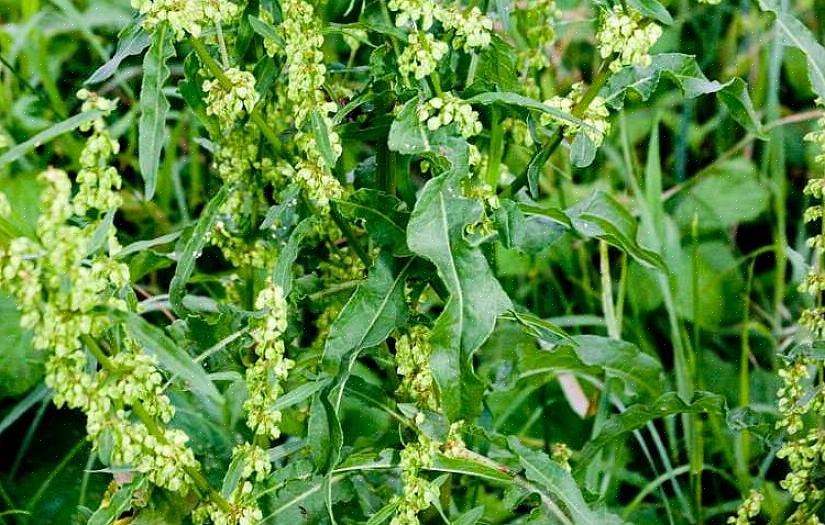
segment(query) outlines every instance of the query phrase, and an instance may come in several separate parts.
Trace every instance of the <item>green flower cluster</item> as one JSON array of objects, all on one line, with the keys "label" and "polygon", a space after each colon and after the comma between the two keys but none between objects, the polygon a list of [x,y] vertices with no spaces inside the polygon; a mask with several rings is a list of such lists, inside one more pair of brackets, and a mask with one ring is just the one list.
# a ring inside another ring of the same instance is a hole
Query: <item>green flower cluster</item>
[{"label": "green flower cluster", "polygon": [[658,24],[644,20],[640,14],[632,10],[625,11],[622,7],[617,5],[613,9],[604,12],[602,18],[600,27],[596,37],[600,55],[604,60],[614,55],[618,56],[608,65],[612,71],[617,71],[627,65],[648,66],[651,62],[649,51],[662,34],[662,29]]},{"label": "green flower cluster", "polygon": [[148,31],[152,31],[155,27],[164,22],[168,23],[175,33],[177,41],[183,39],[187,34],[197,37],[201,34],[204,28],[212,24],[222,24],[236,17],[239,11],[239,7],[228,0],[132,0],[130,4],[144,16],[143,27]]},{"label": "green flower cluster", "polygon": [[522,29],[527,40],[527,45],[518,51],[517,58],[517,67],[520,71],[543,70],[551,65],[547,50],[556,38],[555,24],[561,14],[554,0],[528,0],[517,5],[522,6],[518,15],[524,21]]},{"label": "green flower cluster", "polygon": [[258,497],[255,490],[255,484],[264,481],[271,473],[272,465],[265,449],[252,444],[245,443],[234,447],[233,452],[232,464],[240,464],[241,468],[237,484],[229,498],[230,509],[226,510],[221,508],[213,502],[204,502],[196,508],[192,515],[193,522],[197,525],[201,525],[210,522],[216,525],[256,525],[262,521],[263,515],[257,501]]},{"label": "green flower cluster", "polygon": [[258,100],[258,95],[255,88],[255,78],[252,73],[234,68],[225,69],[224,74],[231,83],[231,89],[225,89],[222,83],[216,79],[204,81],[202,88],[206,95],[206,113],[217,117],[224,128],[231,128],[239,118],[244,114],[244,110],[251,112],[254,108]]},{"label": "green flower cluster", "polygon": [[397,392],[402,398],[414,401],[419,407],[434,410],[438,410],[438,400],[432,375],[429,366],[429,361],[432,350],[429,340],[430,336],[430,329],[422,325],[415,325],[397,339],[395,347],[396,351],[395,359],[398,373],[402,379]]},{"label": "green flower cluster", "polygon": [[[583,128],[584,132],[597,148],[603,143],[604,138],[610,130],[609,111],[603,98],[597,95],[589,104],[581,119],[584,125],[582,126],[567,120],[561,120],[549,114],[542,114],[539,121],[544,125],[555,123],[562,126],[566,136],[573,137]],[[575,83],[566,97],[557,96],[544,101],[544,104],[569,114],[573,112],[574,107],[580,102],[585,92],[584,83]]]},{"label": "green flower cluster", "polygon": [[751,490],[748,497],[742,502],[737,510],[737,514],[728,518],[727,523],[731,525],[751,525],[751,519],[759,515],[764,497],[759,491]]},{"label": "green flower cluster", "polygon": [[425,122],[429,130],[434,131],[455,122],[459,131],[465,139],[480,134],[482,127],[478,113],[472,109],[471,105],[450,92],[446,92],[440,96],[434,97],[420,105],[417,110],[417,115],[420,122]]},{"label": "green flower cluster", "polygon": [[401,451],[400,456],[401,477],[403,486],[403,495],[394,497],[394,501],[397,506],[396,514],[391,521],[391,525],[419,525],[418,513],[429,508],[432,503],[437,500],[439,494],[438,487],[432,482],[421,476],[421,471],[432,466],[433,459],[438,450],[438,443],[423,434],[419,434],[417,442],[409,444]]},{"label": "green flower cluster", "polygon": [[[799,505],[785,523],[797,525],[820,524],[814,510],[825,492],[820,473],[825,461],[825,433],[818,427],[806,428],[805,419],[809,414],[819,419],[825,416],[825,391],[812,385],[815,369],[821,367],[821,363],[803,354],[792,357],[778,373],[783,384],[777,393],[780,418],[776,425],[788,434],[776,457],[786,459],[790,471],[780,484]],[[825,279],[821,270],[825,248],[822,234],[817,234],[808,240],[817,261],[801,285],[799,291],[813,295],[814,306],[805,309],[800,313],[799,323],[815,339],[821,339],[825,334],[825,309],[822,304],[823,299],[821,282]],[[825,117],[818,122],[819,129],[804,137],[820,148],[816,161],[825,164]],[[819,177],[810,180],[804,192],[817,201],[822,201],[825,179]],[[818,202],[805,212],[805,219],[809,222],[822,219],[822,203]]]},{"label": "green flower cluster", "polygon": [[287,305],[281,288],[269,279],[256,298],[255,307],[258,312],[249,322],[249,332],[254,344],[254,350],[258,357],[254,364],[246,370],[246,378],[248,397],[244,404],[247,415],[247,425],[258,435],[276,439],[280,436],[281,412],[269,408],[283,391],[282,385],[294,363],[285,356],[285,347],[282,337],[287,327]]},{"label": "green flower cluster", "polygon": [[[81,168],[78,174],[79,191],[72,198],[72,185],[66,172],[50,168],[39,177],[45,186],[41,194],[41,214],[38,219],[35,240],[24,237],[14,239],[0,255],[0,268],[5,288],[14,295],[21,313],[21,325],[34,331],[34,348],[50,353],[46,363],[46,384],[53,389],[54,404],[82,410],[86,414],[88,438],[111,465],[127,467],[144,474],[154,484],[173,491],[187,492],[190,484],[186,470],[198,466],[191,450],[186,447],[186,433],[154,424],[149,428],[143,418],[166,424],[175,415],[171,403],[163,392],[162,377],[153,358],[142,353],[128,337],[123,337],[120,351],[108,357],[91,338],[102,337],[113,323],[102,308],[125,309],[127,304],[118,295],[130,282],[128,267],[114,258],[120,248],[113,227],[106,227],[102,216],[115,211],[122,201],[116,190],[122,184],[116,170],[107,166],[108,158],[118,150],[117,143],[108,136],[102,117],[85,128],[92,132],[81,154]],[[105,117],[114,107],[114,103],[87,91],[77,94],[84,102],[84,109],[99,109]],[[102,368],[96,372],[89,362],[86,348],[93,352]],[[142,413],[141,421],[135,421],[136,410]]]},{"label": "green flower cluster", "polygon": [[[284,52],[286,61],[287,83],[286,99],[290,102],[296,132],[295,141],[304,156],[295,166],[295,177],[307,192],[311,200],[323,211],[329,210],[329,201],[343,196],[343,187],[330,171],[333,167],[327,164],[314,133],[324,133],[335,160],[342,154],[342,148],[339,136],[334,130],[334,123],[331,117],[337,110],[337,103],[327,100],[324,88],[326,69],[322,50],[324,38],[312,5],[302,0],[285,0],[282,5],[284,19],[281,28],[285,44]],[[313,118],[320,121],[324,126],[313,126]],[[308,127],[315,131],[307,131]]]}]

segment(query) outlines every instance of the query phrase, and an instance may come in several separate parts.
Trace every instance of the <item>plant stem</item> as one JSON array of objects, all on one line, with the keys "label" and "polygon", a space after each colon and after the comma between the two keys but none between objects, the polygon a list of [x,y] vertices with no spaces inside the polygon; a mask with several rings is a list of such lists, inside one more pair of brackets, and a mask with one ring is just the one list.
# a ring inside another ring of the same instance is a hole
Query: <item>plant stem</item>
[{"label": "plant stem", "polygon": [[609,338],[620,340],[621,336],[613,300],[611,275],[610,268],[608,245],[605,241],[601,240],[599,242],[600,265],[602,296],[602,307]]}]

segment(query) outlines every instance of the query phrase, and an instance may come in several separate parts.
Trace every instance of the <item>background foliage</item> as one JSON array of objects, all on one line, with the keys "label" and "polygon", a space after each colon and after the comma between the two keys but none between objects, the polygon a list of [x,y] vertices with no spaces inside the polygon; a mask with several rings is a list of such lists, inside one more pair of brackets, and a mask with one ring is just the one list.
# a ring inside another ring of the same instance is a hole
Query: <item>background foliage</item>
[{"label": "background foliage", "polygon": [[[561,0],[547,69],[530,76],[540,97],[525,95],[527,81],[513,59],[536,46],[531,28],[546,22],[525,18],[517,1],[474,2],[499,17],[492,44],[475,57],[475,82],[465,86],[467,61],[442,62],[435,76],[472,103],[485,129],[473,141],[488,155],[482,176],[467,164],[467,144],[453,128],[427,132],[416,114],[421,87],[401,82],[391,54],[396,28],[380,21],[380,2],[328,1],[317,9],[324,22],[324,55],[329,78],[345,77],[334,124],[344,146],[340,159],[318,138],[321,153],[350,191],[332,199],[340,236],[321,242],[302,219],[314,213],[297,187],[265,197],[266,212],[237,227],[239,257],[258,240],[257,224],[277,225],[261,260],[240,265],[206,240],[227,187],[212,165],[222,132],[195,92],[209,71],[198,51],[185,41],[172,50],[153,44],[157,69],[136,55],[108,62],[132,35],[134,10],[123,0],[0,0],[0,189],[11,203],[10,224],[31,237],[41,210],[38,174],[51,165],[75,172],[85,140],[71,116],[81,113],[77,94],[93,73],[105,79],[88,85],[119,103],[108,124],[122,150],[111,160],[123,179],[122,205],[114,219],[145,324],[126,314],[118,317],[143,347],[167,348],[179,369],[162,360],[176,414],[174,425],[186,431],[211,487],[224,484],[233,446],[251,438],[240,409],[250,345],[245,327],[269,275],[289,297],[287,353],[296,364],[284,386],[282,436],[267,445],[275,467],[258,500],[269,523],[388,523],[400,492],[399,452],[423,434],[444,442],[449,421],[463,420],[463,453],[439,456],[423,475],[437,486],[436,504],[418,515],[423,523],[724,523],[753,488],[765,496],[757,523],[783,523],[796,506],[779,486],[788,469],[776,456],[784,436],[775,426],[783,355],[808,337],[796,320],[811,299],[796,290],[816,256],[807,245],[804,186],[821,168],[804,136],[817,127],[815,99],[825,93],[822,1],[706,4],[685,0],[659,3],[639,0],[627,4],[662,19],[663,30],[650,67],[606,73],[594,44],[594,22],[601,4]],[[32,349],[32,333],[20,328],[15,298],[0,291],[0,472],[0,523],[85,523],[112,491],[112,472],[87,440],[83,414],[54,407],[43,379],[46,353]],[[602,82],[612,125],[600,149],[582,132],[555,149],[562,136],[539,100],[566,94],[577,81]],[[422,412],[397,392],[401,380],[394,357],[407,329],[418,324],[431,327],[434,353],[429,362],[438,390],[438,404]],[[258,2],[250,2],[229,43],[247,40],[232,52],[255,69],[258,85],[283,82],[282,64],[262,51],[276,24],[255,16]],[[196,502],[156,489],[145,509],[125,512],[119,523],[185,523]],[[216,385],[225,414],[215,418],[201,410],[197,380]],[[499,199],[467,198],[460,184],[466,177],[487,177]],[[321,137],[328,124],[316,113],[306,125]],[[154,120],[147,103],[168,100]],[[288,143],[294,130],[278,129],[278,142]],[[258,135],[260,150],[279,154]],[[502,129],[506,117],[522,127]]]}]

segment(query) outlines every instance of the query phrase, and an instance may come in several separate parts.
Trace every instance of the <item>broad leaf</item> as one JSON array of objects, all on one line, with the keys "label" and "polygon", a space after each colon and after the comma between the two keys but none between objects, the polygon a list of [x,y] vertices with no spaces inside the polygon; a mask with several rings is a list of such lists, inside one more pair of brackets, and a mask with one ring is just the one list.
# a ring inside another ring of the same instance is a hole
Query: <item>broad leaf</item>
[{"label": "broad leaf", "polygon": [[133,492],[142,490],[146,482],[146,478],[139,476],[138,478],[118,488],[111,496],[108,500],[107,505],[100,508],[92,515],[88,522],[88,525],[109,525],[113,523],[126,511],[132,507]]},{"label": "broad leaf", "polygon": [[345,200],[336,200],[335,204],[343,217],[350,220],[361,219],[371,238],[379,245],[389,250],[396,256],[402,256],[411,255],[406,243],[406,227],[409,216],[404,203],[395,197],[384,192],[366,188],[358,190]]}]

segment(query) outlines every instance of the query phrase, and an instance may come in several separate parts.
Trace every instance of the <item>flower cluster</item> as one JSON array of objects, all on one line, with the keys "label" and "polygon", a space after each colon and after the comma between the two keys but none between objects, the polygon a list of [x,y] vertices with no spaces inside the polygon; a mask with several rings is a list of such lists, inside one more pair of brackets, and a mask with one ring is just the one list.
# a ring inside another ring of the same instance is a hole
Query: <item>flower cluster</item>
[{"label": "flower cluster", "polygon": [[737,510],[737,514],[728,518],[727,523],[731,525],[751,525],[751,519],[759,515],[764,497],[761,493],[755,490],[751,490],[747,498],[742,502]]},{"label": "flower cluster", "polygon": [[596,38],[601,57],[605,59],[614,55],[618,55],[610,64],[610,69],[615,72],[627,65],[648,66],[651,62],[649,50],[662,34],[661,26],[653,22],[645,22],[640,14],[634,11],[626,11],[618,5],[612,10],[604,12]]},{"label": "flower cluster", "polygon": [[[78,193],[72,198],[72,185],[66,172],[50,168],[39,177],[45,186],[41,194],[42,211],[37,223],[36,240],[23,237],[12,240],[8,248],[0,254],[0,266],[4,285],[15,297],[21,313],[21,325],[34,331],[34,348],[50,353],[46,363],[46,384],[52,388],[54,404],[82,410],[86,414],[88,437],[111,465],[128,467],[145,475],[154,484],[173,491],[186,492],[191,484],[186,470],[198,466],[191,450],[186,447],[186,433],[155,424],[171,422],[174,412],[170,401],[163,392],[162,379],[154,359],[142,353],[128,337],[123,339],[120,351],[108,357],[95,341],[114,323],[101,307],[125,309],[125,303],[117,294],[130,283],[128,267],[113,257],[119,249],[112,226],[98,236],[104,213],[113,212],[122,201],[116,191],[120,186],[120,178],[115,170],[106,166],[107,159],[117,151],[117,143],[109,137],[101,117],[85,129],[93,130],[82,153]],[[84,109],[98,109],[105,115],[114,108],[114,103],[82,90],[78,95],[84,102]],[[86,348],[94,353],[103,369],[96,371],[88,364]],[[97,210],[98,219],[87,217],[89,210]]]},{"label": "flower cluster", "polygon": [[449,49],[447,44],[436,39],[431,33],[416,32],[409,35],[407,45],[398,58],[399,70],[403,75],[407,76],[412,75],[415,79],[420,80],[432,74],[436,69],[438,64],[447,53]]},{"label": "flower cluster", "polygon": [[441,127],[455,122],[459,131],[465,139],[480,134],[482,127],[478,113],[472,109],[471,105],[450,92],[445,92],[440,96],[434,97],[418,106],[417,115],[420,122],[426,122],[428,129],[435,131]]},{"label": "flower cluster", "polygon": [[[284,19],[281,28],[285,44],[284,52],[286,61],[287,83],[286,99],[292,104],[292,114],[297,132],[295,140],[304,157],[295,167],[295,177],[306,191],[312,201],[323,211],[329,210],[329,200],[341,197],[344,192],[341,183],[332,175],[330,166],[321,151],[316,133],[325,133],[335,161],[342,154],[342,148],[339,135],[334,131],[334,123],[331,117],[337,110],[337,103],[327,100],[324,88],[326,69],[322,50],[324,39],[312,5],[302,0],[285,0],[282,5]],[[313,118],[319,119],[324,126],[311,126]],[[313,127],[313,132],[305,129]]]},{"label": "flower cluster", "polygon": [[[583,126],[567,120],[559,119],[549,114],[542,114],[540,118],[542,125],[548,125],[554,122],[562,126],[566,136],[571,137],[578,133],[581,127],[596,147],[600,146],[610,129],[609,114],[605,101],[602,97],[596,96],[591,100],[582,117]],[[544,104],[567,113],[571,114],[576,106],[582,99],[585,91],[583,83],[575,83],[567,97],[561,97],[557,96],[544,101]]]},{"label": "flower cluster", "polygon": [[491,19],[483,14],[478,7],[474,7],[467,13],[455,7],[447,9],[438,9],[437,15],[445,30],[455,30],[454,44],[465,52],[469,52],[476,48],[483,48],[488,46],[491,41],[490,33],[493,27],[493,23]]},{"label": "flower cluster", "polygon": [[438,409],[438,401],[435,390],[432,374],[429,367],[429,360],[432,352],[432,348],[429,342],[430,330],[422,325],[417,325],[410,328],[408,332],[397,339],[396,344],[396,358],[397,373],[403,378],[397,392],[404,398],[412,400],[420,407],[434,410]]},{"label": "flower cluster", "polygon": [[257,502],[254,483],[263,481],[271,472],[272,466],[266,451],[256,445],[245,443],[234,447],[232,463],[241,465],[240,475],[236,486],[229,498],[230,509],[226,510],[211,502],[202,503],[193,513],[192,518],[196,525],[206,524],[209,520],[215,525],[254,525],[260,523],[263,518],[263,514]]},{"label": "flower cluster", "polygon": [[392,520],[390,525],[419,525],[417,514],[426,509],[438,498],[438,488],[435,484],[421,476],[421,471],[432,466],[433,459],[438,450],[438,443],[423,434],[419,434],[417,442],[409,444],[401,451],[400,456],[401,477],[404,491],[402,496],[396,496],[394,500],[397,508],[396,513]]},{"label": "flower cluster", "polygon": [[243,405],[247,413],[247,425],[258,435],[275,439],[280,436],[281,412],[270,409],[271,405],[283,391],[282,384],[294,362],[285,357],[285,347],[282,337],[287,327],[287,305],[281,288],[269,279],[264,290],[259,291],[255,304],[259,314],[249,320],[249,332],[254,344],[254,348],[258,358],[245,374],[249,396]]},{"label": "flower cluster", "polygon": [[132,0],[131,5],[144,16],[143,25],[144,29],[150,31],[163,22],[167,22],[175,33],[177,41],[182,39],[188,34],[197,38],[208,24],[221,24],[234,18],[239,13],[239,7],[228,0]]},{"label": "flower cluster", "polygon": [[206,113],[217,117],[223,127],[231,127],[243,115],[244,111],[251,112],[258,100],[258,94],[255,88],[255,77],[249,71],[242,71],[236,68],[228,68],[223,72],[232,86],[228,88],[217,79],[204,81],[202,88],[206,95]]},{"label": "flower cluster", "polygon": [[[803,353],[790,357],[778,374],[783,383],[777,393],[780,418],[777,423],[777,428],[784,428],[787,434],[786,439],[776,456],[786,459],[790,471],[780,484],[799,505],[786,523],[800,525],[819,522],[813,513],[825,490],[818,472],[822,469],[825,456],[825,432],[819,427],[806,428],[804,420],[807,415],[814,415],[818,419],[825,416],[825,390],[814,387],[812,370],[821,364]],[[816,339],[821,339],[825,334],[825,308],[820,307],[822,296],[822,266],[825,253],[822,235],[818,234],[810,239],[808,244],[813,248],[816,262],[800,287],[800,291],[809,293],[814,297],[816,306],[802,310],[798,323]],[[819,121],[819,129],[804,138],[820,148],[815,161],[825,164],[825,117]],[[818,177],[809,181],[804,192],[817,201],[822,201],[825,178]],[[805,212],[806,221],[822,220],[822,204],[819,202]]]}]

